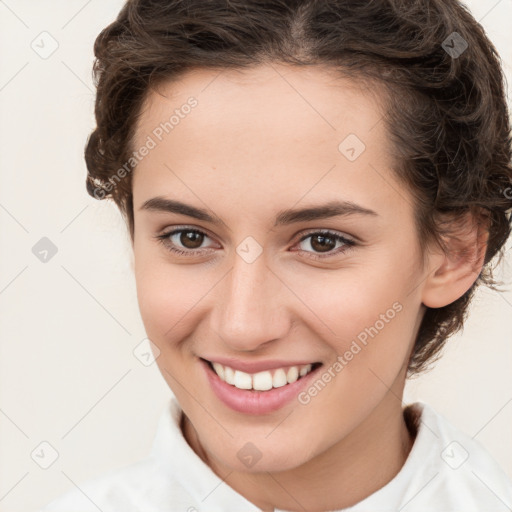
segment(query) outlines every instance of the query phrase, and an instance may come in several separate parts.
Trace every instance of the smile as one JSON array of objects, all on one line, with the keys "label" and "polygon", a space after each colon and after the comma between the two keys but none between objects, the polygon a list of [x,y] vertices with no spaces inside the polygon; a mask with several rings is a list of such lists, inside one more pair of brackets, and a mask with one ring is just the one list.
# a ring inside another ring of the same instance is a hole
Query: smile
[{"label": "smile", "polygon": [[247,373],[216,362],[210,363],[215,372],[222,381],[239,389],[248,390],[265,391],[291,384],[312,371],[313,364],[297,366],[293,366],[258,372],[253,374]]},{"label": "smile", "polygon": [[322,364],[321,362],[302,364],[286,365],[285,361],[266,364],[233,363],[239,366],[244,366],[248,370],[251,366],[252,373],[223,364],[199,358],[200,363],[204,370],[210,388],[219,401],[237,412],[254,415],[262,415],[271,413],[295,401],[301,391],[309,385],[315,378]]}]

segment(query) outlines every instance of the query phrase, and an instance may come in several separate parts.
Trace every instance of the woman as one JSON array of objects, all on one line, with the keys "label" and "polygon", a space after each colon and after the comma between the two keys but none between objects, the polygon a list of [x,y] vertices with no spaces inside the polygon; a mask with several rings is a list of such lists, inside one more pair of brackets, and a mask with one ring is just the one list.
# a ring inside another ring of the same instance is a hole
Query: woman
[{"label": "woman", "polygon": [[143,461],[87,482],[50,504],[43,510],[205,510],[498,511],[512,508],[512,484],[481,445],[452,426],[426,403],[402,404],[405,379],[428,368],[450,335],[460,329],[474,290],[481,283],[493,284],[491,267],[510,233],[511,177],[510,129],[499,58],[481,27],[457,0],[304,1],[197,1],[129,0],[116,19],[95,40],[96,126],[86,145],[87,189],[96,199],[112,198],[125,216],[133,245],[138,299],[143,322],[161,373],[175,395],[161,421],[151,456]]}]

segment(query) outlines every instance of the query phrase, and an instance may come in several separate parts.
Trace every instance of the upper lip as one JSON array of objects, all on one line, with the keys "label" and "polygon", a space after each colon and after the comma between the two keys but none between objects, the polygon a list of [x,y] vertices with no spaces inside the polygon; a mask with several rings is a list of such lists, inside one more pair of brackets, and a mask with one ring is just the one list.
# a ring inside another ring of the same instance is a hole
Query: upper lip
[{"label": "upper lip", "polygon": [[308,360],[297,361],[281,360],[244,361],[232,358],[214,357],[209,358],[202,358],[212,363],[215,362],[225,366],[229,366],[230,368],[248,373],[255,373],[267,370],[270,370],[278,368],[284,368],[294,366],[301,366],[309,364],[314,364],[314,361]]}]

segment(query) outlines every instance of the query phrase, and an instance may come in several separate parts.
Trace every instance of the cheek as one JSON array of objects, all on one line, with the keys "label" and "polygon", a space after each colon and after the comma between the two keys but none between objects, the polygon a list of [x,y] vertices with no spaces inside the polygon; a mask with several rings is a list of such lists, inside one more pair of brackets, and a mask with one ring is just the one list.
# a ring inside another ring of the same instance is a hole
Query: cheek
[{"label": "cheek", "polygon": [[341,341],[347,337],[351,338],[366,327],[370,327],[379,319],[381,314],[394,318],[397,307],[393,308],[393,304],[401,301],[404,295],[404,289],[398,279],[383,277],[395,275],[391,273],[379,274],[378,279],[369,269],[357,268],[352,269],[348,268],[334,271],[329,275],[318,276],[311,274],[311,278],[295,279],[294,287],[307,308],[311,310],[318,322],[324,325],[323,329],[332,336],[339,337]]},{"label": "cheek", "polygon": [[[318,284],[308,295],[308,305],[317,315],[309,326],[331,350],[332,356],[320,378],[326,383],[326,391],[319,394],[313,387],[306,390],[302,404],[312,399],[314,415],[334,402],[339,404],[340,415],[333,415],[332,432],[338,431],[340,422],[355,421],[369,413],[392,388],[396,391],[397,378],[408,359],[413,339],[412,334],[417,316],[417,308],[412,299],[407,297],[405,286],[397,286],[382,279],[378,281],[361,273],[357,281],[341,280],[322,287]],[[355,413],[350,421],[342,416],[347,410]],[[323,389],[321,384],[317,389]]]},{"label": "cheek", "polygon": [[383,368],[386,373],[388,367],[391,373],[401,366],[408,353],[419,307],[409,293],[407,271],[403,266],[394,269],[386,263],[362,268],[343,269],[337,275],[333,272],[331,277],[327,276],[295,281],[297,289],[308,290],[301,298],[312,313],[307,315],[310,320],[310,328],[320,335],[325,343],[329,344],[337,356],[342,356],[346,364],[352,368]]},{"label": "cheek", "polygon": [[[145,247],[135,248],[135,264],[134,268],[140,314],[148,337],[163,353],[174,353],[184,347],[184,356],[193,346],[188,341],[197,341],[197,329],[207,314],[209,308],[213,307],[211,294],[215,292],[215,286],[223,274],[201,265],[171,264],[165,254]],[[175,358],[160,358],[171,362]]]},{"label": "cheek", "polygon": [[143,248],[135,248],[135,276],[140,313],[149,338],[160,346],[160,340],[174,338],[180,331],[183,335],[183,327],[186,322],[179,322],[183,318],[187,318],[193,311],[194,306],[206,292],[192,267],[171,265],[165,261],[165,256],[158,255]]}]

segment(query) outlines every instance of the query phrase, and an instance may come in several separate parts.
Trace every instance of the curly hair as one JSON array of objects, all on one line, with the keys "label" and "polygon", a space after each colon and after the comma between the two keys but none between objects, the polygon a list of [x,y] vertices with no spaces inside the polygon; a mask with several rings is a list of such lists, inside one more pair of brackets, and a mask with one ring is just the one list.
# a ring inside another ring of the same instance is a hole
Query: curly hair
[{"label": "curly hair", "polygon": [[132,158],[135,129],[149,91],[160,83],[171,81],[193,68],[242,69],[273,62],[304,66],[322,65],[382,91],[385,100],[384,119],[396,161],[394,173],[409,189],[415,201],[415,221],[422,250],[432,241],[442,246],[455,220],[470,216],[484,226],[488,236],[483,268],[468,291],[450,305],[425,311],[408,364],[409,376],[422,372],[437,358],[447,338],[462,328],[474,290],[482,282],[496,290],[493,269],[503,256],[503,247],[511,231],[512,181],[510,124],[500,57],[481,26],[459,0],[127,0],[116,20],[100,32],[95,42],[93,76],[97,91],[95,107],[96,127],[87,140],[85,155],[88,172],[86,183],[89,194],[99,199],[112,198],[121,210],[133,238],[132,174],[137,162]]}]

